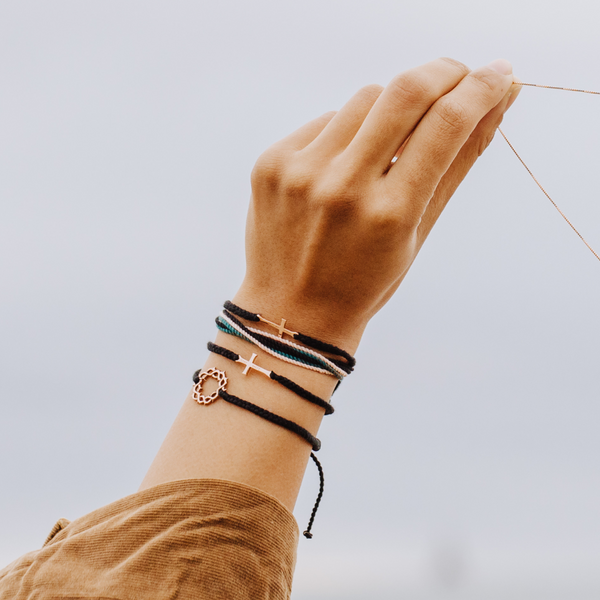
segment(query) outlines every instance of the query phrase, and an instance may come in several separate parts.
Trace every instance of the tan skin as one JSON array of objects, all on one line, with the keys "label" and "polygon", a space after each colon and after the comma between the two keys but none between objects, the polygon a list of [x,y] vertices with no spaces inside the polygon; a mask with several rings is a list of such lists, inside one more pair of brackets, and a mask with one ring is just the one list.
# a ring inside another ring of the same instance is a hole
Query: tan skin
[{"label": "tan skin", "polygon": [[[474,71],[451,59],[439,59],[396,76],[385,88],[373,84],[358,91],[340,111],[324,114],[272,146],[258,160],[252,174],[252,194],[246,228],[246,277],[232,301],[275,322],[286,317],[289,327],[355,352],[368,322],[396,291],[452,194],[491,141],[505,113],[519,93],[509,63],[501,60]],[[198,406],[189,395],[139,489],[170,481],[189,478],[218,478],[250,485],[276,497],[290,510],[294,507],[311,449],[307,443],[291,433],[222,400],[208,406]],[[324,412],[256,372],[243,377],[240,366],[212,353],[205,364],[228,372],[228,391],[300,424],[316,435]],[[323,397],[329,398],[337,380],[279,361],[241,340],[219,333],[215,341],[246,358],[258,352],[257,364],[281,374]]]}]

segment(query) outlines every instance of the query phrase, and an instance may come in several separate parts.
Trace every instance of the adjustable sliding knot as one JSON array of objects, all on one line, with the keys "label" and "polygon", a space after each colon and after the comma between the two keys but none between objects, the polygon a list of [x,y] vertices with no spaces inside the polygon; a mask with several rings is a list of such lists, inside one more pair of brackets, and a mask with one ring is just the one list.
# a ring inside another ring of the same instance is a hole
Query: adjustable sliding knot
[{"label": "adjustable sliding knot", "polygon": [[[312,538],[311,530],[315,516],[321,501],[324,489],[324,480],[323,469],[314,453],[321,449],[321,441],[304,428],[296,423],[243,399],[228,393],[225,388],[228,382],[225,372],[214,368],[210,368],[205,371],[199,370],[194,373],[193,379],[195,384],[193,397],[199,404],[204,405],[210,404],[219,398],[250,412],[297,435],[310,444],[313,451],[310,456],[317,466],[320,479],[320,488],[318,496],[312,511],[308,526],[304,534],[307,539]],[[202,385],[209,377],[217,380],[219,384],[218,390],[209,396],[201,395]],[[225,348],[209,343],[209,350],[236,361],[241,357]],[[309,391],[303,390],[306,394],[311,395]],[[314,396],[318,400],[323,401]]]}]

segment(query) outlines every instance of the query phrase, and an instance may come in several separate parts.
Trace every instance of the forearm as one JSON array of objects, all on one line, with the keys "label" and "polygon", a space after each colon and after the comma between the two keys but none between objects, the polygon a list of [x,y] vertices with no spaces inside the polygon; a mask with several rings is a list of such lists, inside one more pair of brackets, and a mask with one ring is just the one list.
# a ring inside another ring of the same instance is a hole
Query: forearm
[{"label": "forearm", "polygon": [[[239,407],[219,399],[209,405],[200,405],[194,401],[190,393],[141,485],[140,490],[172,480],[191,478],[214,478],[234,481],[252,486],[271,494],[292,511],[296,500],[312,447],[302,438]],[[214,367],[225,372],[228,378],[227,392],[260,406],[301,426],[316,436],[325,411],[256,371],[250,370],[246,376],[242,374],[244,366],[211,352],[202,370]],[[335,378],[281,361],[244,340],[218,332],[215,342],[247,359],[256,352],[255,364],[284,376],[323,399],[329,399],[337,382]],[[215,389],[206,381],[207,393]]]}]

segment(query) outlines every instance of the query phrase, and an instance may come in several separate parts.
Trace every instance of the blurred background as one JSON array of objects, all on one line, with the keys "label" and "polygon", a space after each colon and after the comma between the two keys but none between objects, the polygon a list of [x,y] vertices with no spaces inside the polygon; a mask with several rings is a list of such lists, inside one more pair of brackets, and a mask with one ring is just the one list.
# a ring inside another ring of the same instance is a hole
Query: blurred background
[{"label": "blurred background", "polygon": [[[136,490],[191,385],[192,372],[204,362],[220,303],[234,295],[244,273],[243,240],[250,170],[261,151],[308,120],[339,107],[362,85],[387,82],[398,72],[446,54],[475,68],[501,56],[513,61],[515,74],[526,82],[600,90],[599,5],[590,1],[458,1],[324,0],[246,2],[5,0],[0,10],[0,564],[40,546],[57,518],[73,519]],[[327,487],[311,541],[300,541],[293,600],[490,598],[581,600],[600,597],[600,400],[598,373],[600,265],[554,210],[498,135],[453,199],[397,294],[373,321],[358,352],[358,369],[333,398],[338,411],[320,430]],[[593,246],[600,249],[600,203],[598,195],[600,97],[526,88],[505,119],[503,129],[539,179]],[[309,466],[295,514],[301,526],[307,519],[318,488],[317,473]]]}]

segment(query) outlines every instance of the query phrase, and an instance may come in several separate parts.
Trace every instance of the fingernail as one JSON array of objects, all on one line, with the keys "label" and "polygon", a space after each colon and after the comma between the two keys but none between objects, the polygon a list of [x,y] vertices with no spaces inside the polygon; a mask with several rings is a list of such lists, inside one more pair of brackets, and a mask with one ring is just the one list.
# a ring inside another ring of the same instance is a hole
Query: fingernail
[{"label": "fingernail", "polygon": [[504,75],[508,75],[512,73],[512,67],[511,63],[504,59],[497,59],[488,64],[487,67],[499,73]]}]

